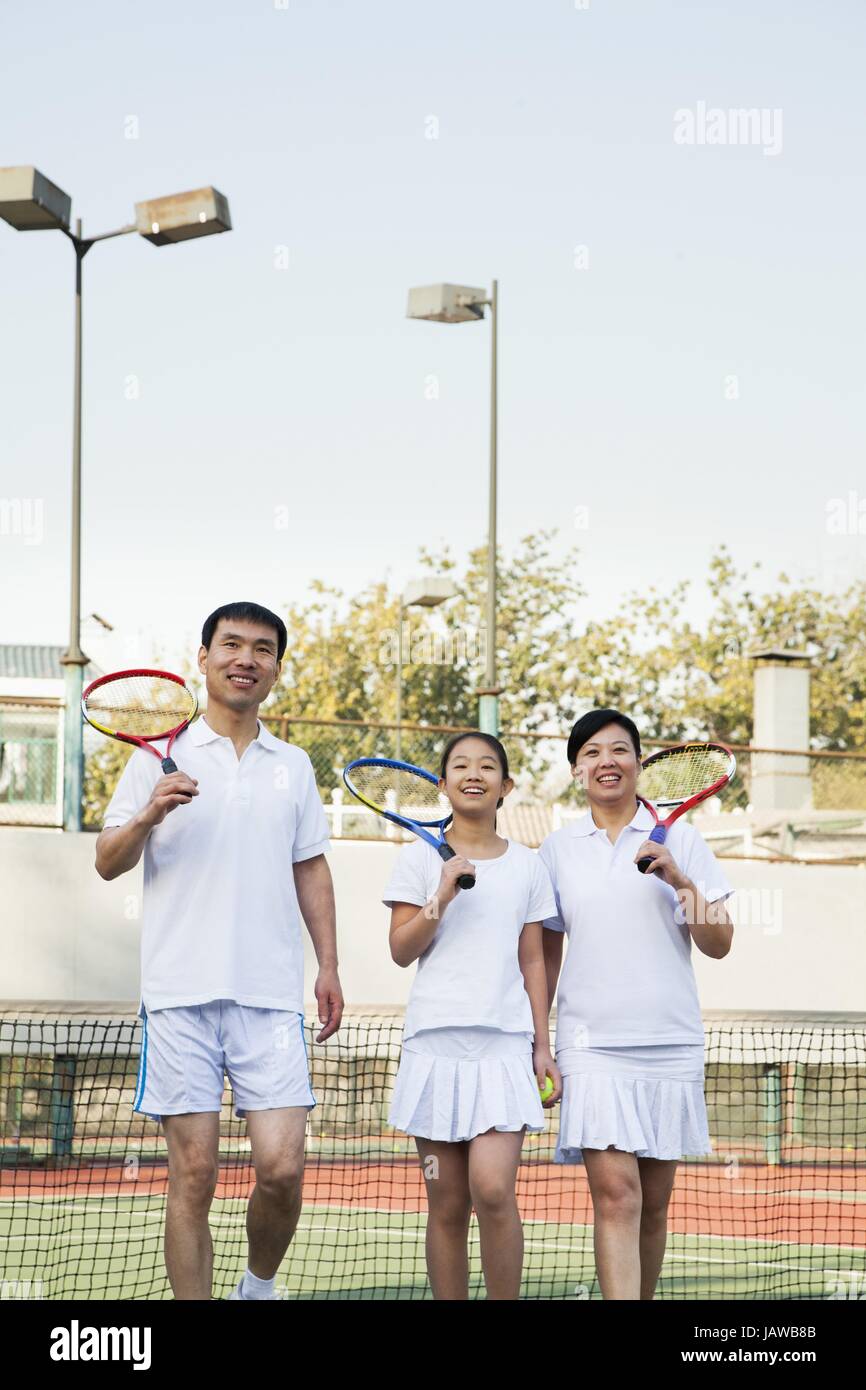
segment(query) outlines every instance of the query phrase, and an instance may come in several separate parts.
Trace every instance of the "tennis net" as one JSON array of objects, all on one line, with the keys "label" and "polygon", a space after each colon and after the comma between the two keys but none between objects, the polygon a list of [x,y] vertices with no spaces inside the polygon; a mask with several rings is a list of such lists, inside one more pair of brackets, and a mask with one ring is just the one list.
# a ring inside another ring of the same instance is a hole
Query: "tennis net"
[{"label": "tennis net", "polygon": [[[866,1195],[861,1184],[866,1142],[866,1015],[706,1015],[706,1095],[714,1153],[681,1163],[671,1203],[668,1244],[658,1298],[861,1298],[866,1296]],[[141,1024],[133,1011],[103,1006],[0,1006],[0,1296],[7,1298],[160,1299],[171,1297],[161,1253],[168,1178],[165,1148],[156,1123],[133,1113]],[[309,1120],[303,1209],[298,1232],[277,1278],[282,1298],[415,1299],[429,1297],[424,1264],[425,1197],[413,1142],[387,1126],[388,1106],[400,1055],[402,1017],[398,1012],[352,1013],[327,1045],[314,1044],[315,1020],[305,1026],[317,1104]],[[525,1138],[517,1193],[525,1230],[524,1297],[546,1299],[598,1298],[592,1255],[592,1214],[584,1168],[553,1164],[558,1111],[553,1109],[546,1134]],[[228,1089],[222,1109],[219,1180],[211,1214],[215,1253],[214,1295],[226,1298],[245,1267],[245,1205],[254,1183],[244,1123],[233,1115]],[[472,1296],[484,1296],[474,1217],[470,1239]]]}]

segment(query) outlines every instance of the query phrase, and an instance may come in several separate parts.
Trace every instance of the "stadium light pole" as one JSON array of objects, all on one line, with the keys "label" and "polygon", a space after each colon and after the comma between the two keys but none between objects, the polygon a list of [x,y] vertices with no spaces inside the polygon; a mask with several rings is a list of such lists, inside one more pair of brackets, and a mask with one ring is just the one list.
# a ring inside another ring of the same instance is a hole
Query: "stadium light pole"
[{"label": "stadium light pole", "polygon": [[0,217],[18,231],[59,230],[71,241],[75,254],[75,325],[70,610],[69,642],[60,662],[65,668],[64,787],[63,825],[65,830],[82,829],[83,765],[83,723],[81,713],[83,672],[88,660],[81,648],[80,593],[81,567],[81,431],[82,409],[82,261],[94,243],[136,232],[157,247],[232,229],[227,199],[212,186],[135,204],[136,221],[113,231],[84,238],[81,219],[76,220],[74,233],[70,229],[71,198],[32,166],[0,167]]},{"label": "stadium light pole", "polygon": [[397,665],[396,690],[396,723],[395,756],[398,761],[402,760],[402,739],[401,722],[402,714],[403,658],[402,633],[405,609],[412,606],[434,607],[456,596],[458,591],[455,585],[448,579],[424,579],[410,582],[400,596],[398,608]]},{"label": "stadium light pole", "polygon": [[440,284],[410,289],[407,317],[437,322],[456,323],[483,320],[485,307],[490,306],[491,336],[490,446],[489,468],[485,686],[479,690],[479,729],[497,736],[499,732],[499,697],[502,688],[497,685],[496,656],[497,520],[497,356],[498,312],[498,281],[493,280],[491,291],[452,284]]}]

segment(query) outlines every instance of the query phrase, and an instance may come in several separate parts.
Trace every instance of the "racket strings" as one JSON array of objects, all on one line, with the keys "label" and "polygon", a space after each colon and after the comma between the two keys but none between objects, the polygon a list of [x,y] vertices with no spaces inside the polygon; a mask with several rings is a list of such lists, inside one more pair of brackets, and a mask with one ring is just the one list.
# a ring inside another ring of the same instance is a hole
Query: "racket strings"
[{"label": "racket strings", "polygon": [[195,697],[184,687],[166,678],[147,676],[126,676],[97,688],[86,697],[85,708],[88,715],[99,725],[110,732],[127,734],[142,738],[153,738],[170,733],[192,717],[196,709]]},{"label": "racket strings", "polygon": [[696,746],[692,748],[681,749],[651,761],[642,770],[638,783],[639,793],[655,804],[682,802],[708,788],[730,773],[731,765],[730,755],[720,748]]},{"label": "racket strings", "polygon": [[349,776],[351,787],[361,799],[378,810],[396,813],[419,822],[437,823],[452,815],[451,806],[435,784],[422,777],[402,769],[376,766],[366,766],[353,769]]}]

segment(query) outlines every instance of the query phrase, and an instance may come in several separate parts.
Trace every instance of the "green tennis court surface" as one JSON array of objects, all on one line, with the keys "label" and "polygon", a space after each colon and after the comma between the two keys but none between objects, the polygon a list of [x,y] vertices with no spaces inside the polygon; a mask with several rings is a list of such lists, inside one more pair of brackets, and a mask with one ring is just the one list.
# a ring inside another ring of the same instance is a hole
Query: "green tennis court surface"
[{"label": "green tennis court surface", "polygon": [[[866,1141],[866,1019],[834,1016],[805,1019],[708,1017],[706,1087],[714,1154],[680,1165],[671,1206],[668,1248],[658,1293],[660,1299],[859,1298],[866,1293],[866,1194],[862,1180]],[[132,1113],[140,1039],[135,1016],[51,1016],[0,1011],[0,1292],[4,1298],[160,1299],[171,1297],[161,1259],[167,1178],[163,1143],[154,1124]],[[386,1127],[387,1107],[399,1057],[402,1020],[399,1016],[351,1016],[333,1043],[310,1050],[317,1105],[311,1117],[301,1225],[276,1282],[283,1298],[416,1299],[429,1297],[424,1260],[425,1206],[423,1182],[412,1143]],[[526,1242],[523,1293],[528,1298],[580,1300],[599,1297],[593,1269],[591,1209],[584,1168],[552,1164],[555,1134],[527,1137],[517,1184]],[[253,1183],[243,1124],[233,1116],[227,1094],[222,1125],[220,1179],[210,1218],[215,1250],[215,1296],[228,1297],[246,1265],[245,1208]],[[477,1232],[473,1222],[471,1249],[472,1296],[483,1296]]]},{"label": "green tennis court surface", "polygon": [[[150,1298],[170,1298],[162,1264],[163,1201],[159,1200],[75,1198],[53,1214],[58,1230],[42,1244],[15,1232],[8,1200],[0,1205],[0,1241],[7,1252],[4,1271],[7,1297],[38,1295],[39,1272],[59,1265],[61,1272],[52,1283],[51,1298],[127,1299],[134,1290],[147,1288]],[[403,1214],[335,1208],[315,1208],[304,1213],[291,1250],[278,1275],[277,1288],[283,1298],[416,1299],[429,1297],[424,1269],[424,1218],[422,1213]],[[860,1249],[675,1234],[670,1238],[658,1294],[660,1298],[749,1299],[756,1284],[773,1278],[784,1284],[786,1298],[816,1299],[854,1296],[866,1292],[866,1253]],[[600,1297],[594,1276],[591,1226],[529,1220],[525,1226],[524,1297],[579,1300]],[[226,1297],[243,1271],[244,1204],[216,1200],[210,1221],[217,1246],[226,1241],[238,1252],[236,1261],[217,1255],[215,1295]],[[483,1296],[476,1229],[471,1233],[471,1271],[475,1296]]]}]

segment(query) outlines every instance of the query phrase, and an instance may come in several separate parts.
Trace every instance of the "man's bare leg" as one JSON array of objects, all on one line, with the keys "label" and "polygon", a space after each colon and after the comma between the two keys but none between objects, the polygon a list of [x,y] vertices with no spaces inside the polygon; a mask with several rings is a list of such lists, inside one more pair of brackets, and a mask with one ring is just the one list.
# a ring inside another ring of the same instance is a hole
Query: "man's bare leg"
[{"label": "man's bare leg", "polygon": [[218,1175],[219,1114],[215,1112],[164,1116],[162,1122],[168,1150],[169,1182],[164,1245],[166,1267],[175,1300],[210,1300],[212,1296],[213,1250],[208,1218]]},{"label": "man's bare leg", "polygon": [[247,1112],[247,1120],[257,1184],[248,1203],[247,1228],[249,1244],[248,1269],[257,1279],[269,1280],[275,1277],[297,1227],[301,1206],[305,1135],[308,1109],[302,1106]]}]

